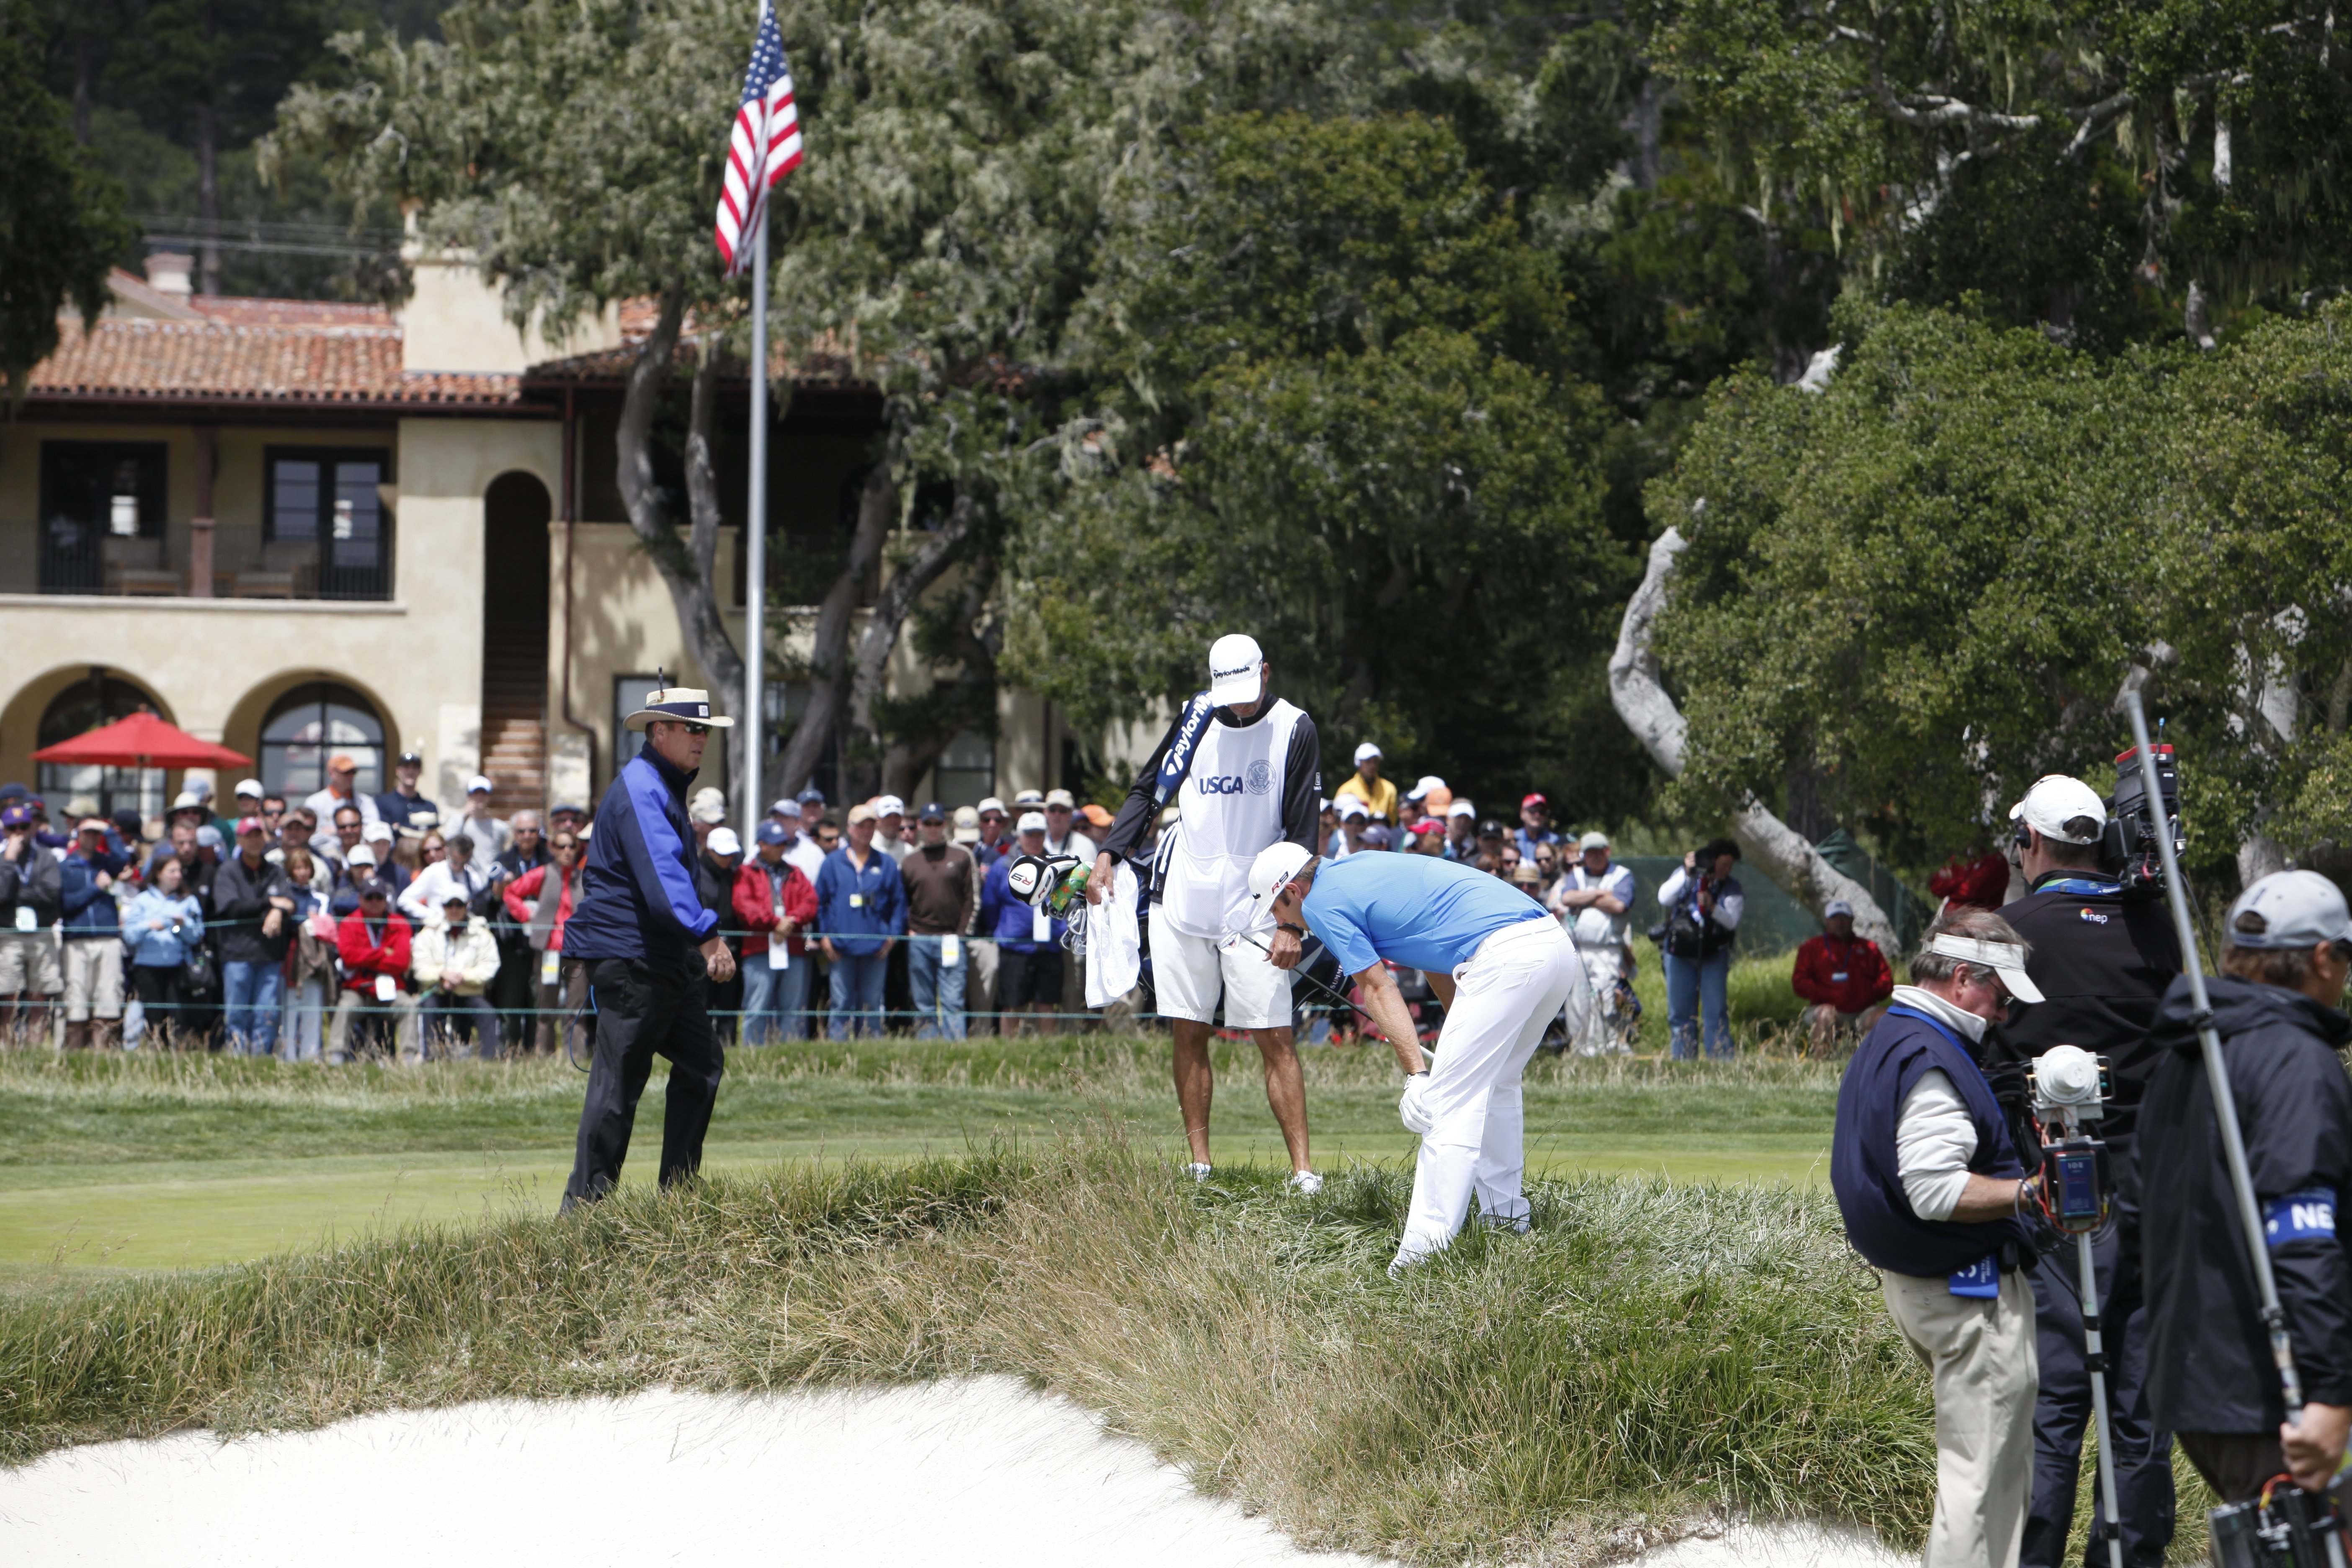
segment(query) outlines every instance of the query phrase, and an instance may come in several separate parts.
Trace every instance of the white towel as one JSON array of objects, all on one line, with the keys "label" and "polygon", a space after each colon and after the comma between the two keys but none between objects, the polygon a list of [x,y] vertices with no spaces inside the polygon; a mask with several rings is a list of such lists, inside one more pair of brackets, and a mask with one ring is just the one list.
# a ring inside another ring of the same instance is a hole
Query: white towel
[{"label": "white towel", "polygon": [[1139,923],[1139,883],[1130,867],[1123,859],[1116,866],[1109,893],[1104,903],[1089,910],[1087,921],[1086,1005],[1091,1009],[1106,1006],[1126,995],[1140,981],[1141,948]]}]

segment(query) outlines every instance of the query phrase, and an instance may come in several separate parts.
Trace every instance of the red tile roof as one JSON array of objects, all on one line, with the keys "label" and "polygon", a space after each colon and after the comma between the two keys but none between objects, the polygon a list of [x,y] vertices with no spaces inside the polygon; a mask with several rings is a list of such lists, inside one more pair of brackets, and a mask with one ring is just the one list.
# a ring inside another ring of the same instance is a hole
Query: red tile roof
[{"label": "red tile roof", "polygon": [[326,326],[393,328],[395,324],[390,310],[377,305],[292,300],[198,295],[187,300],[193,309],[206,318],[229,324],[254,326]]},{"label": "red tile roof", "polygon": [[[512,406],[520,402],[520,377],[510,374],[403,373],[401,331],[373,308],[292,301],[199,300],[192,302],[207,315],[226,305],[228,319],[194,322],[107,318],[87,333],[76,318],[60,321],[61,345],[31,374],[29,392],[34,398],[274,403],[320,405],[388,404],[489,408]],[[268,321],[274,310],[297,319]]]}]

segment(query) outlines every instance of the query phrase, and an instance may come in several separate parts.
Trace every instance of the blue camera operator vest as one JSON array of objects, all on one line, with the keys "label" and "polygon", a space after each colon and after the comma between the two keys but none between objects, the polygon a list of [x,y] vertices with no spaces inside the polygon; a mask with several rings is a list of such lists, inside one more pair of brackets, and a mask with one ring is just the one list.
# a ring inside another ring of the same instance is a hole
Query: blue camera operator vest
[{"label": "blue camera operator vest", "polygon": [[1996,1255],[2000,1268],[2020,1267],[2032,1256],[2024,1222],[2014,1217],[1969,1224],[1921,1220],[1911,1208],[1899,1174],[1895,1132],[1905,1100],[1928,1069],[1942,1069],[1967,1104],[1978,1142],[1969,1170],[1996,1179],[2018,1179],[2026,1173],[2011,1145],[2007,1121],[1979,1065],[1943,1025],[1913,1009],[1897,1006],[1863,1040],[1841,1083],[1832,1147],[1832,1179],[1851,1245],[1871,1264],[1893,1273],[1925,1278],[1946,1277]]}]

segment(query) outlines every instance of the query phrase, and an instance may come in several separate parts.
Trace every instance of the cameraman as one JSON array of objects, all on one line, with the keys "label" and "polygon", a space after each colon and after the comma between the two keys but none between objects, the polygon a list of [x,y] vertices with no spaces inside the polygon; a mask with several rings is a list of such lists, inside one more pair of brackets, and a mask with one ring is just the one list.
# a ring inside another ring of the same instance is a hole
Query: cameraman
[{"label": "cameraman", "polygon": [[2143,1149],[2164,1152],[2136,1167],[2137,1213],[2147,1279],[2149,1388],[2153,1408],[2207,1481],[2226,1502],[2250,1500],[2283,1470],[2308,1489],[2320,1490],[2340,1465],[2352,1416],[2352,1273],[2335,1227],[2336,1203],[2352,1169],[2352,1085],[2337,1055],[2352,1037],[2352,1022],[2336,1007],[2352,968],[2352,916],[2340,891],[2319,873],[2290,869],[2260,879],[2231,906],[2217,977],[2207,985],[2305,1399],[2300,1426],[2288,1427],[2222,1146],[2186,982],[2168,991],[2150,1040],[2161,1055],[2142,1105]]},{"label": "cameraman", "polygon": [[[1986,1052],[1988,1070],[2019,1109],[2023,1105],[2022,1068],[2058,1044],[2070,1044],[2110,1059],[2115,1090],[2098,1131],[2119,1170],[2133,1146],[2138,1105],[2161,1052],[2147,1037],[2161,1000],[2181,967],[2178,938],[2159,900],[2126,898],[2123,885],[2097,868],[2106,811],[2100,796],[2080,779],[2043,776],[2011,810],[2012,852],[2031,891],[2000,912],[2032,949],[2027,971],[2044,998],[2017,1011]],[[2021,1562],[2029,1568],[2061,1568],[2072,1528],[2084,1436],[2093,1411],[2076,1252],[2069,1238],[2036,1224],[2040,1257],[2033,1272],[2041,1387],[2035,1415],[2036,1477]],[[2095,1239],[2094,1258],[2109,1369],[2110,1415],[2125,1561],[2135,1568],[2155,1568],[2164,1561],[2176,1519],[2169,1437],[2148,1415],[2147,1328],[2138,1260],[2111,1229]],[[2106,1562],[2094,1541],[2093,1561]]]},{"label": "cameraman", "polygon": [[2031,1001],[2038,995],[2024,969],[2028,951],[2000,915],[1959,906],[1939,915],[1910,965],[1914,984],[1895,988],[1886,1014],[1855,1050],[1840,1085],[1832,1156],[1832,1181],[1850,1243],[1878,1271],[1888,1314],[1933,1376],[1938,1485],[1925,1560],[1929,1568],[2011,1568],[2017,1563],[2033,1475],[2031,1420],[2036,1388],[2034,1298],[2024,1275],[2032,1251],[2020,1214],[2032,1201],[2032,1182],[2011,1142],[2008,1122],[1978,1062],[1985,1036],[2013,996]]},{"label": "cameraman", "polygon": [[1683,867],[1669,874],[1658,890],[1659,903],[1668,912],[1661,943],[1668,994],[1672,1056],[1678,1060],[1698,1057],[1703,1013],[1706,1056],[1729,1058],[1734,1050],[1728,1022],[1727,984],[1733,945],[1745,906],[1744,888],[1731,872],[1742,855],[1737,842],[1723,837],[1685,854]]}]

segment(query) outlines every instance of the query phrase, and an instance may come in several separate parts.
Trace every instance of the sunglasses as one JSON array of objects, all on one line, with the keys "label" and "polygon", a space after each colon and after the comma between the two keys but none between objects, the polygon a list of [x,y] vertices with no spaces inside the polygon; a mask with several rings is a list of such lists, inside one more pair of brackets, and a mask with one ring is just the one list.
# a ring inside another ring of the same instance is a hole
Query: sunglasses
[{"label": "sunglasses", "polygon": [[704,736],[710,732],[709,726],[698,723],[684,722],[681,726],[687,734],[694,736]]}]

